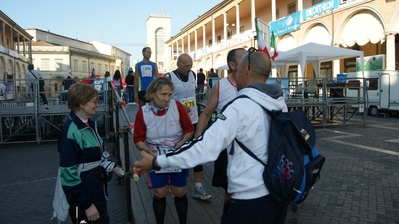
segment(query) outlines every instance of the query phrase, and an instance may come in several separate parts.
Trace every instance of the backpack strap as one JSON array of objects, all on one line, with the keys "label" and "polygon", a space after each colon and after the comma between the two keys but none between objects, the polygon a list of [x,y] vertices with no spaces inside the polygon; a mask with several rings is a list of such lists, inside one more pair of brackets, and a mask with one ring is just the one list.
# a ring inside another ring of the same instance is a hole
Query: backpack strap
[{"label": "backpack strap", "polygon": [[[266,164],[262,161],[250,150],[241,142],[236,138],[235,139],[235,140],[238,144],[243,150],[244,151],[253,158],[258,161],[265,166],[267,166],[267,164]],[[255,101],[253,100],[255,102],[261,107],[262,107],[265,112],[271,117],[273,117],[273,113],[271,112],[267,109]],[[251,98],[246,95],[241,95],[237,97],[233,100],[233,101],[240,98],[247,98],[252,100]]]},{"label": "backpack strap", "polygon": [[238,144],[243,150],[244,151],[253,158],[258,161],[265,166],[267,166],[264,162],[259,159],[252,151],[248,149],[245,145],[235,138],[235,140]]},{"label": "backpack strap", "polygon": [[30,70],[30,71],[35,78],[38,79],[34,73]]}]

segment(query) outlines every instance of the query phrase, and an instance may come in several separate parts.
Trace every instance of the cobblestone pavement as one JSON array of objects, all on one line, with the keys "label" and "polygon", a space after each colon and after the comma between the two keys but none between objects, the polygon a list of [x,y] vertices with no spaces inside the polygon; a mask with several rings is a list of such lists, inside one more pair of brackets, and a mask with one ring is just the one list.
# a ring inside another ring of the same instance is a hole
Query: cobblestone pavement
[{"label": "cobblestone pavement", "polygon": [[[286,223],[299,224],[378,223],[399,224],[399,117],[384,118],[368,117],[367,125],[355,124],[327,126],[326,128],[317,128],[317,146],[319,150],[327,159],[321,174],[321,179],[310,193],[305,202],[301,204],[296,212],[289,211]],[[0,177],[0,217],[1,223],[33,224],[38,223],[57,223],[56,219],[51,221],[52,211],[52,201],[59,157],[55,142],[37,144],[20,144],[0,145],[0,166],[3,171]],[[109,211],[112,223],[127,223],[126,200],[126,190],[125,185],[120,185],[114,179],[109,185]]]}]

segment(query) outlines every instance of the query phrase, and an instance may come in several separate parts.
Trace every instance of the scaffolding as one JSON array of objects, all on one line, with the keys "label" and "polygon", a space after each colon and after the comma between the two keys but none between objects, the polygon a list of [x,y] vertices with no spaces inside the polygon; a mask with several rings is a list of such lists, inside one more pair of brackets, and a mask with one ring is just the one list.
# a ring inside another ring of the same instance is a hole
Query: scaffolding
[{"label": "scaffolding", "polygon": [[[45,93],[48,103],[46,107],[37,91],[31,91],[30,87],[23,86],[16,88],[17,92],[12,89],[2,93],[4,97],[0,101],[0,144],[11,143],[18,143],[35,142],[39,144],[43,142],[56,140],[66,120],[69,116],[70,111],[67,106],[67,102],[65,97],[66,93],[62,88],[58,88],[50,85],[45,88]],[[88,85],[95,85],[99,92],[99,104],[95,115],[91,118],[97,121],[99,127],[99,131],[104,137],[108,138],[109,128],[109,122],[107,122],[108,115],[110,110],[110,102],[105,99],[110,99],[110,92],[105,90],[109,89],[105,80],[99,83]],[[38,88],[39,82],[34,79],[33,88]],[[53,80],[46,80],[46,83],[52,83]],[[6,82],[14,82],[11,80],[6,80]],[[19,80],[13,81],[18,82]]]}]

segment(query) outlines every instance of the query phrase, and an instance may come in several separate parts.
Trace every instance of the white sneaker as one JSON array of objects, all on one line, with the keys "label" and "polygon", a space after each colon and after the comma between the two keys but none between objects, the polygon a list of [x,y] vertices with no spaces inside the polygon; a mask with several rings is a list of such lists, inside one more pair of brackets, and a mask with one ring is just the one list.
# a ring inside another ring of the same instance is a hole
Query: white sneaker
[{"label": "white sneaker", "polygon": [[194,188],[192,195],[192,197],[203,200],[207,200],[211,198],[212,196],[207,193],[204,189],[205,188],[200,187],[202,188],[196,189],[198,188]]},{"label": "white sneaker", "polygon": [[48,104],[44,104],[46,110],[47,109],[48,111],[49,107],[46,105]]}]

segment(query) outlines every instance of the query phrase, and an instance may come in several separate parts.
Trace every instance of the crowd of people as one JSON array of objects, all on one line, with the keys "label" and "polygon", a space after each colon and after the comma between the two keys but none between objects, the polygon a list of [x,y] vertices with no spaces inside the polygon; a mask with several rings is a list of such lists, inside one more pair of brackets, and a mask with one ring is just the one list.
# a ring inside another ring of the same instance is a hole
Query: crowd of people
[{"label": "crowd of people", "polygon": [[[208,194],[202,184],[203,172],[203,164],[214,161],[213,186],[223,188],[225,192],[224,206],[221,223],[284,223],[287,211],[287,206],[275,200],[269,193],[263,182],[262,176],[263,166],[243,151],[237,143],[235,139],[250,147],[253,153],[264,161],[267,161],[267,140],[270,118],[258,103],[271,110],[287,110],[281,89],[277,86],[266,84],[271,71],[271,61],[264,53],[251,48],[247,51],[243,48],[237,48],[230,51],[227,56],[227,62],[230,72],[228,77],[216,80],[209,95],[205,109],[199,115],[196,96],[204,91],[206,76],[202,67],[197,74],[193,70],[193,60],[188,54],[182,53],[177,60],[176,69],[167,73],[163,77],[159,77],[157,64],[151,61],[151,49],[146,47],[142,49],[143,60],[135,65],[135,69],[129,68],[126,78],[126,99],[129,104],[137,102],[139,109],[135,117],[134,142],[137,149],[141,151],[142,160],[133,163],[137,170],[146,172],[148,187],[153,190],[153,211],[157,223],[164,223],[166,207],[166,197],[169,193],[174,199],[175,206],[180,223],[186,223],[189,208],[186,192],[189,170],[193,167],[195,184],[191,196],[203,200],[209,200],[213,197]],[[120,169],[112,161],[108,161],[102,140],[97,131],[96,122],[90,119],[98,105],[98,91],[92,86],[72,82],[69,76],[63,83],[68,92],[68,106],[71,110],[70,116],[63,129],[58,142],[60,157],[59,180],[70,206],[69,215],[73,223],[80,219],[93,223],[109,223],[106,201],[107,194],[106,190],[107,178],[99,178],[98,172],[113,173],[121,177]],[[105,75],[114,85],[120,93],[122,89],[122,77],[118,69],[111,79],[108,71]],[[241,95],[250,97],[234,99]],[[103,165],[111,163],[111,169]],[[106,189],[101,192],[94,189]]]}]

